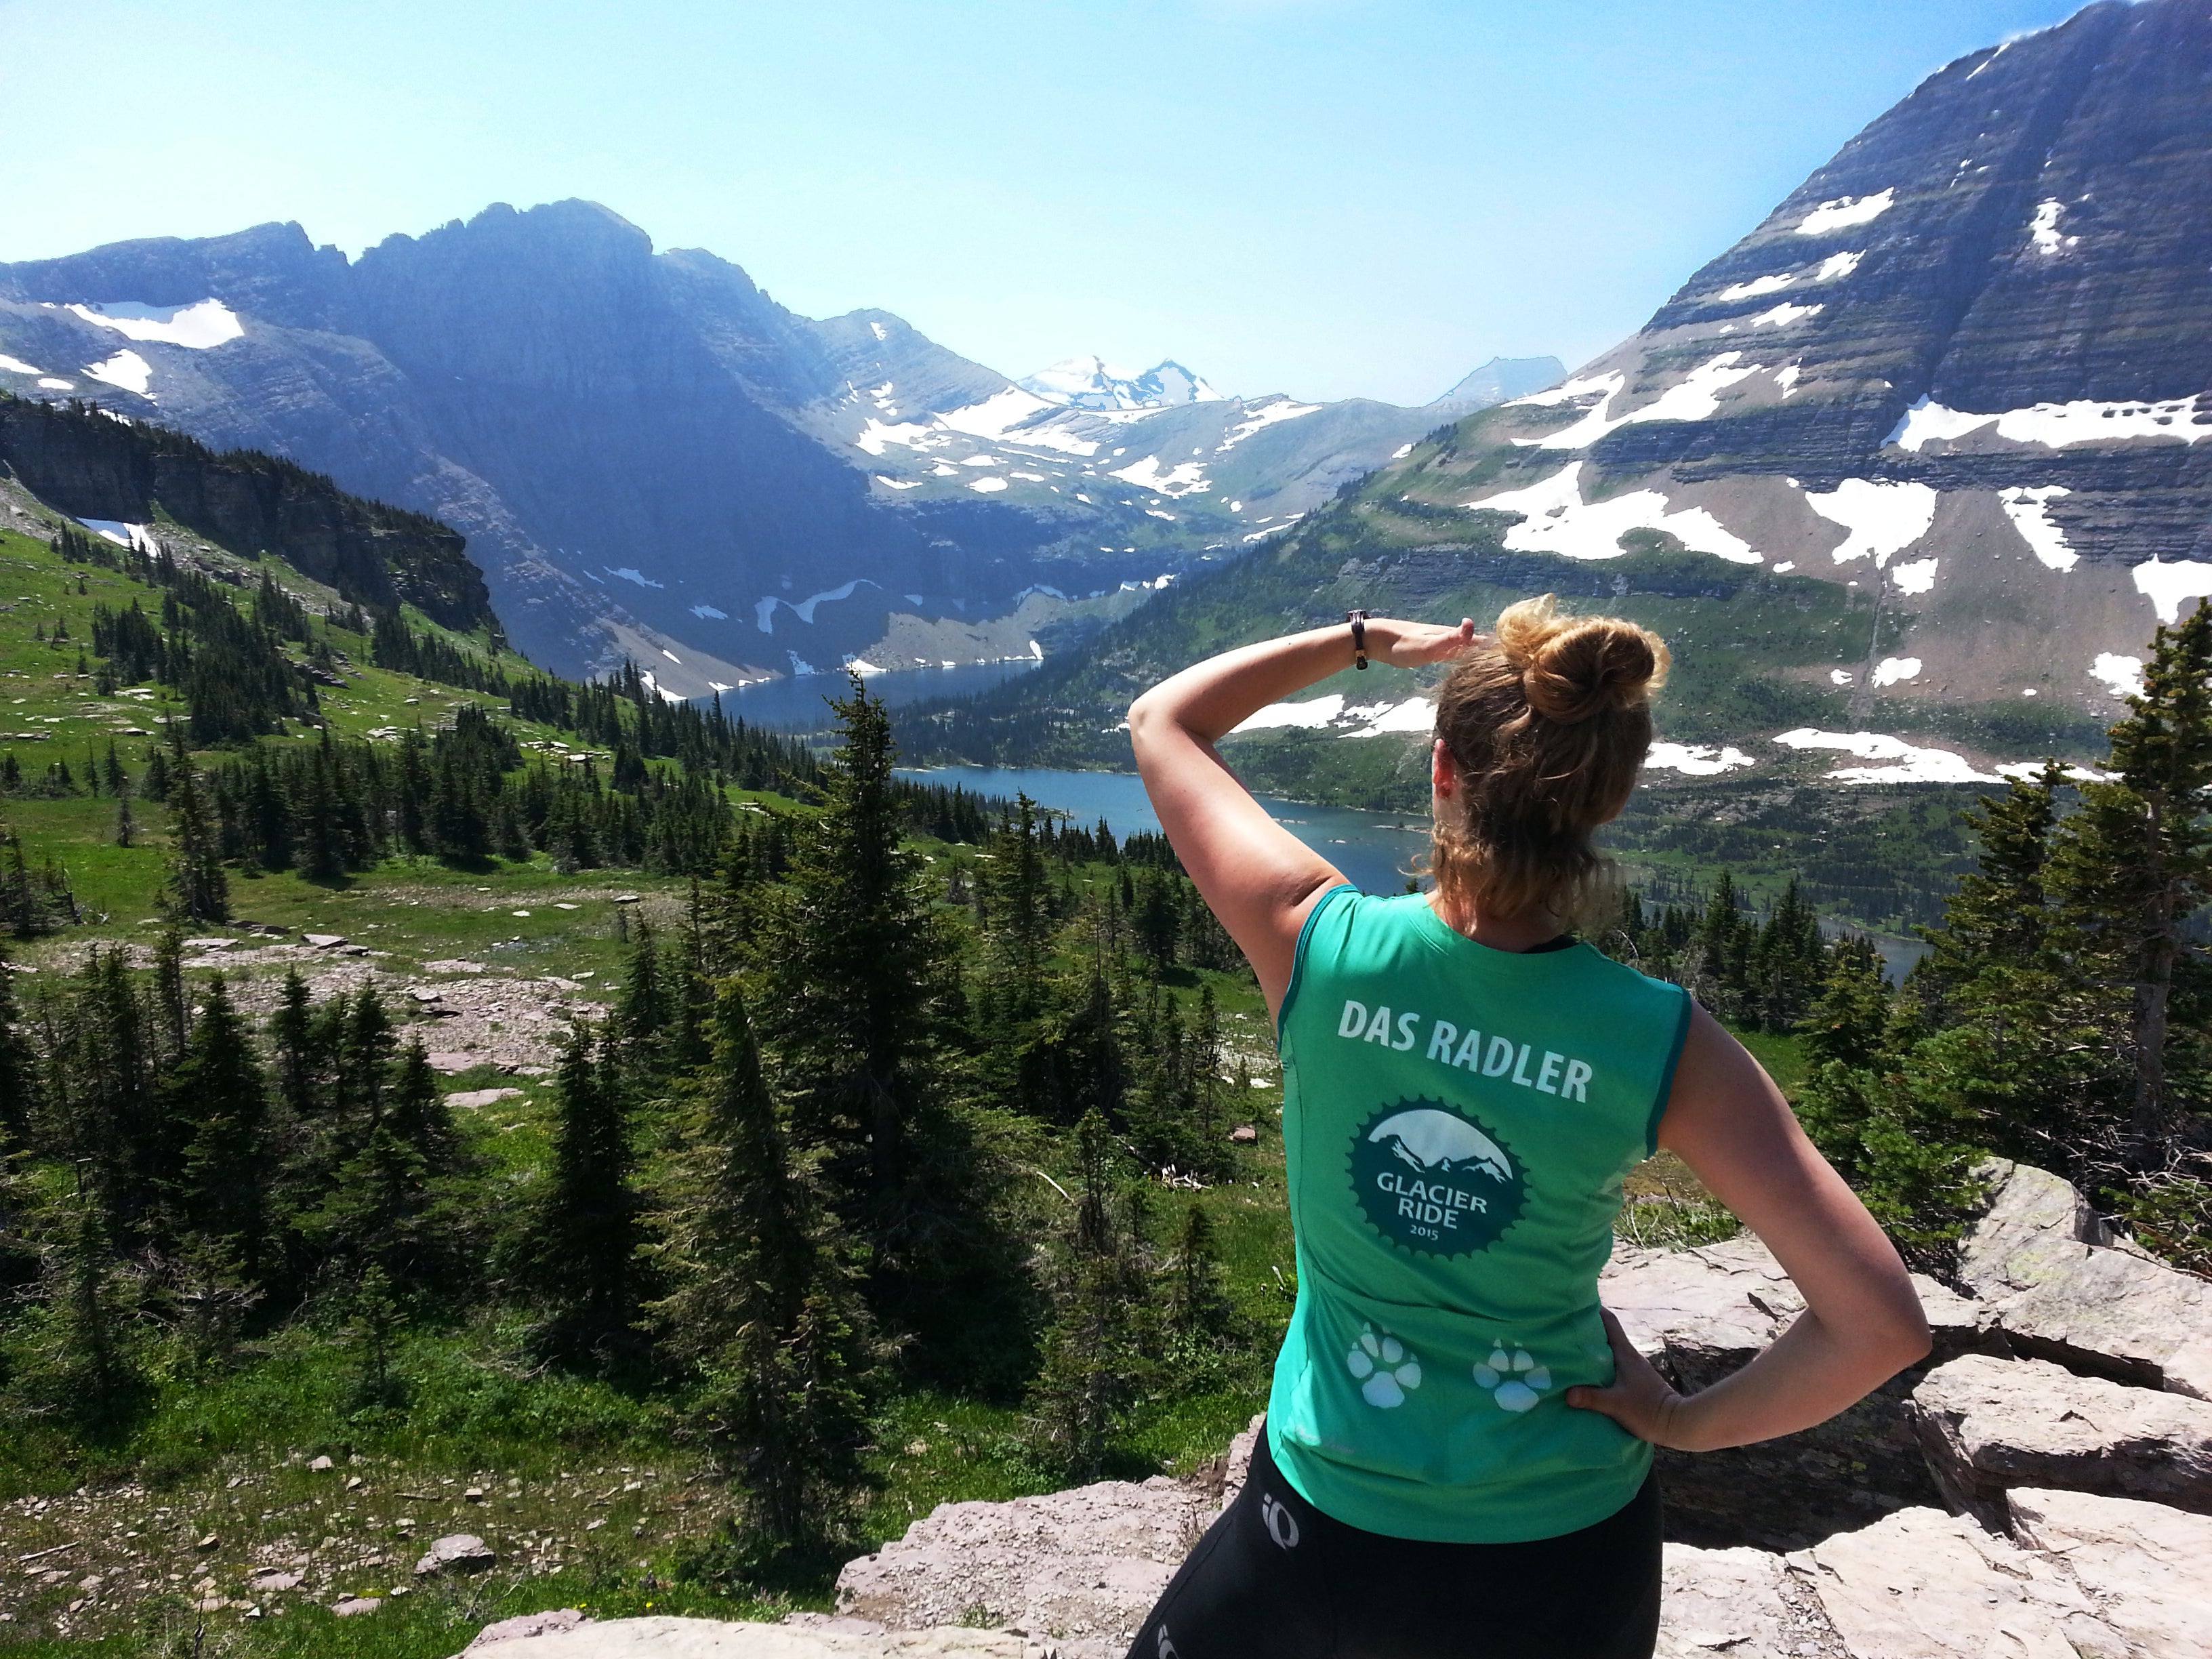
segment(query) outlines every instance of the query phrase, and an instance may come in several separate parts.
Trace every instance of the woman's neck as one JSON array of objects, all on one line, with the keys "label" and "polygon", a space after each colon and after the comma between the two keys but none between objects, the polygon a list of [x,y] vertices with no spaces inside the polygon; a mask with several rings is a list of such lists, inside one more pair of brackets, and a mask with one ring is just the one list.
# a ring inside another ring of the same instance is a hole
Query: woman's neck
[{"label": "woman's neck", "polygon": [[1557,938],[1565,929],[1559,917],[1540,907],[1504,916],[1479,915],[1470,902],[1446,895],[1441,889],[1430,893],[1427,901],[1437,915],[1447,926],[1484,946],[1510,952],[1525,951]]}]

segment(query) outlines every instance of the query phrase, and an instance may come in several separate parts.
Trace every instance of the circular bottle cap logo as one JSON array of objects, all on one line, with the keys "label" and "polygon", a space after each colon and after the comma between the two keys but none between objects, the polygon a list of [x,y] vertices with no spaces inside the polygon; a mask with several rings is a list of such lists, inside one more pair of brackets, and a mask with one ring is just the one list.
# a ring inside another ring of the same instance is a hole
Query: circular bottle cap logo
[{"label": "circular bottle cap logo", "polygon": [[1355,1134],[1348,1160],[1354,1192],[1369,1222],[1389,1242],[1413,1254],[1449,1258],[1486,1249],[1519,1218],[1526,1195],[1522,1174],[1502,1140],[1462,1111],[1436,1100],[1423,1097],[1379,1109]]}]

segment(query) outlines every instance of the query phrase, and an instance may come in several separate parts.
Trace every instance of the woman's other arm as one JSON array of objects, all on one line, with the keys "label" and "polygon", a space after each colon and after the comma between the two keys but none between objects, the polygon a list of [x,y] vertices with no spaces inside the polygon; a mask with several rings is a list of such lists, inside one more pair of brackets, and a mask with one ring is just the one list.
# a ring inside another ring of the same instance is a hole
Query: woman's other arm
[{"label": "woman's other arm", "polygon": [[1809,1143],[1778,1090],[1754,1059],[1702,1008],[1697,1008],[1662,1121],[1658,1142],[1680,1155],[1701,1181],[1770,1248],[1806,1300],[1807,1309],[1771,1346],[1741,1370],[1696,1395],[1679,1395],[1635,1349],[1609,1313],[1605,1319],[1617,1361],[1612,1386],[1569,1389],[1569,1404],[1605,1413],[1642,1439],[1684,1450],[1702,1451],[1769,1439],[1809,1427],[1844,1410],[1930,1351],[1926,1319],[1895,1249],[1849,1188]]},{"label": "woman's other arm", "polygon": [[[1251,963],[1271,1012],[1278,1011],[1288,985],[1299,931],[1315,899],[1343,879],[1333,865],[1273,821],[1231,773],[1215,748],[1218,740],[1254,713],[1352,665],[1353,643],[1346,623],[1234,649],[1188,668],[1141,695],[1127,711],[1130,733],[1140,773],[1169,840],[1206,902]],[[1402,666],[1439,661],[1463,652],[1476,636],[1471,620],[1450,629],[1376,618],[1365,623],[1366,647],[1372,659]]]}]

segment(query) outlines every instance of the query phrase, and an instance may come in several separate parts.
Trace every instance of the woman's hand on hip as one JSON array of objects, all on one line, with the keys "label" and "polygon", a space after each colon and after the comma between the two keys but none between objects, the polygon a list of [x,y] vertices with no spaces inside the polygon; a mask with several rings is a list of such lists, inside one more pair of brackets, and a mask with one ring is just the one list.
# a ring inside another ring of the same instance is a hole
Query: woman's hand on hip
[{"label": "woman's hand on hip", "polygon": [[1615,1378],[1609,1387],[1578,1386],[1569,1389],[1563,1396],[1568,1406],[1606,1414],[1634,1437],[1662,1447],[1673,1444],[1668,1431],[1684,1399],[1631,1342],[1618,1318],[1608,1310],[1600,1310],[1615,1362]]}]

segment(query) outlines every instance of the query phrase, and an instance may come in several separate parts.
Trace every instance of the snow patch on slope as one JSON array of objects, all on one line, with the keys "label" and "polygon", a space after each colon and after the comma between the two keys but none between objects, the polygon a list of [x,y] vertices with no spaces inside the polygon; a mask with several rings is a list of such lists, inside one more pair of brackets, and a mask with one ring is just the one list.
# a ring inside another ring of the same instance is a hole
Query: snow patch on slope
[{"label": "snow patch on slope", "polygon": [[149,398],[151,365],[137,351],[126,349],[97,364],[87,366],[84,372],[88,377]]},{"label": "snow patch on slope", "polygon": [[1762,364],[1741,364],[1741,351],[1730,351],[1708,360],[1650,403],[1617,417],[1609,414],[1613,403],[1626,386],[1626,376],[1616,374],[1598,378],[1605,396],[1578,421],[1561,430],[1534,441],[1535,447],[1552,449],[1582,449],[1628,424],[1655,421],[1692,421],[1710,418],[1717,410],[1719,392],[1762,370]]},{"label": "snow patch on slope", "polygon": [[2140,695],[2143,688],[2142,679],[2143,662],[2140,657],[2108,653],[2100,654],[2087,672],[2092,678],[2104,684],[2116,698]]},{"label": "snow patch on slope", "polygon": [[1999,492],[1999,502],[2010,522],[2043,565],[2056,571],[2071,570],[2081,556],[2068,545],[2062,528],[2050,518],[2046,502],[2072,492],[2063,486],[2012,487]]},{"label": "snow patch on slope", "polygon": [[1808,212],[1796,228],[1797,234],[1812,236],[1871,222],[1894,204],[1894,187],[1891,187],[1876,193],[1860,198],[1845,197],[1822,203]]},{"label": "snow patch on slope", "polygon": [[2178,622],[2182,599],[2212,596],[2212,564],[2185,560],[2164,563],[2154,557],[2133,568],[2133,581],[2138,591],[2151,599],[2160,620],[2168,625]]},{"label": "snow patch on slope", "polygon": [[1517,512],[1525,517],[1505,533],[1504,545],[1511,550],[1548,552],[1583,561],[1621,556],[1620,536],[1636,528],[1662,531],[1677,537],[1686,546],[1738,563],[1762,564],[1765,556],[1728,531],[1704,507],[1669,512],[1666,496],[1654,490],[1638,490],[1586,505],[1582,499],[1578,476],[1584,463],[1576,460],[1549,477],[1525,488],[1464,503],[1467,508]]},{"label": "snow patch on slope", "polygon": [[1841,481],[1836,489],[1828,492],[1806,491],[1806,500],[1818,515],[1844,526],[1850,533],[1831,555],[1838,564],[1869,556],[1880,569],[1890,557],[1924,535],[1931,525],[1939,493],[1931,487],[1917,482],[1881,481],[1852,478]]},{"label": "snow patch on slope", "polygon": [[1714,775],[1732,769],[1756,765],[1754,758],[1732,746],[1695,745],[1662,741],[1651,744],[1644,764],[1646,769],[1672,769],[1693,776]]},{"label": "snow patch on slope", "polygon": [[90,324],[112,330],[134,341],[166,343],[193,349],[208,349],[243,336],[243,325],[222,301],[211,298],[181,307],[155,307],[131,301],[117,301],[94,305],[74,304],[63,307]]},{"label": "snow patch on slope", "polygon": [[1778,734],[1773,741],[1790,749],[1839,750],[1861,759],[1889,762],[1888,765],[1843,768],[1826,775],[1828,781],[1844,783],[1943,782],[1949,783],[1999,781],[1996,776],[1978,773],[1965,757],[1953,751],[1916,746],[1896,737],[1869,732],[1832,733],[1812,728],[1800,728]]},{"label": "snow patch on slope", "polygon": [[1953,410],[1923,396],[1909,409],[1886,441],[1910,452],[1919,452],[1928,442],[1954,440],[1992,426],[1999,437],[2019,443],[2038,443],[2049,447],[2142,438],[2173,438],[2191,444],[2212,434],[2212,422],[2195,423],[2199,396],[2160,402],[2079,400],[2063,404],[2047,403],[1993,414]]}]

